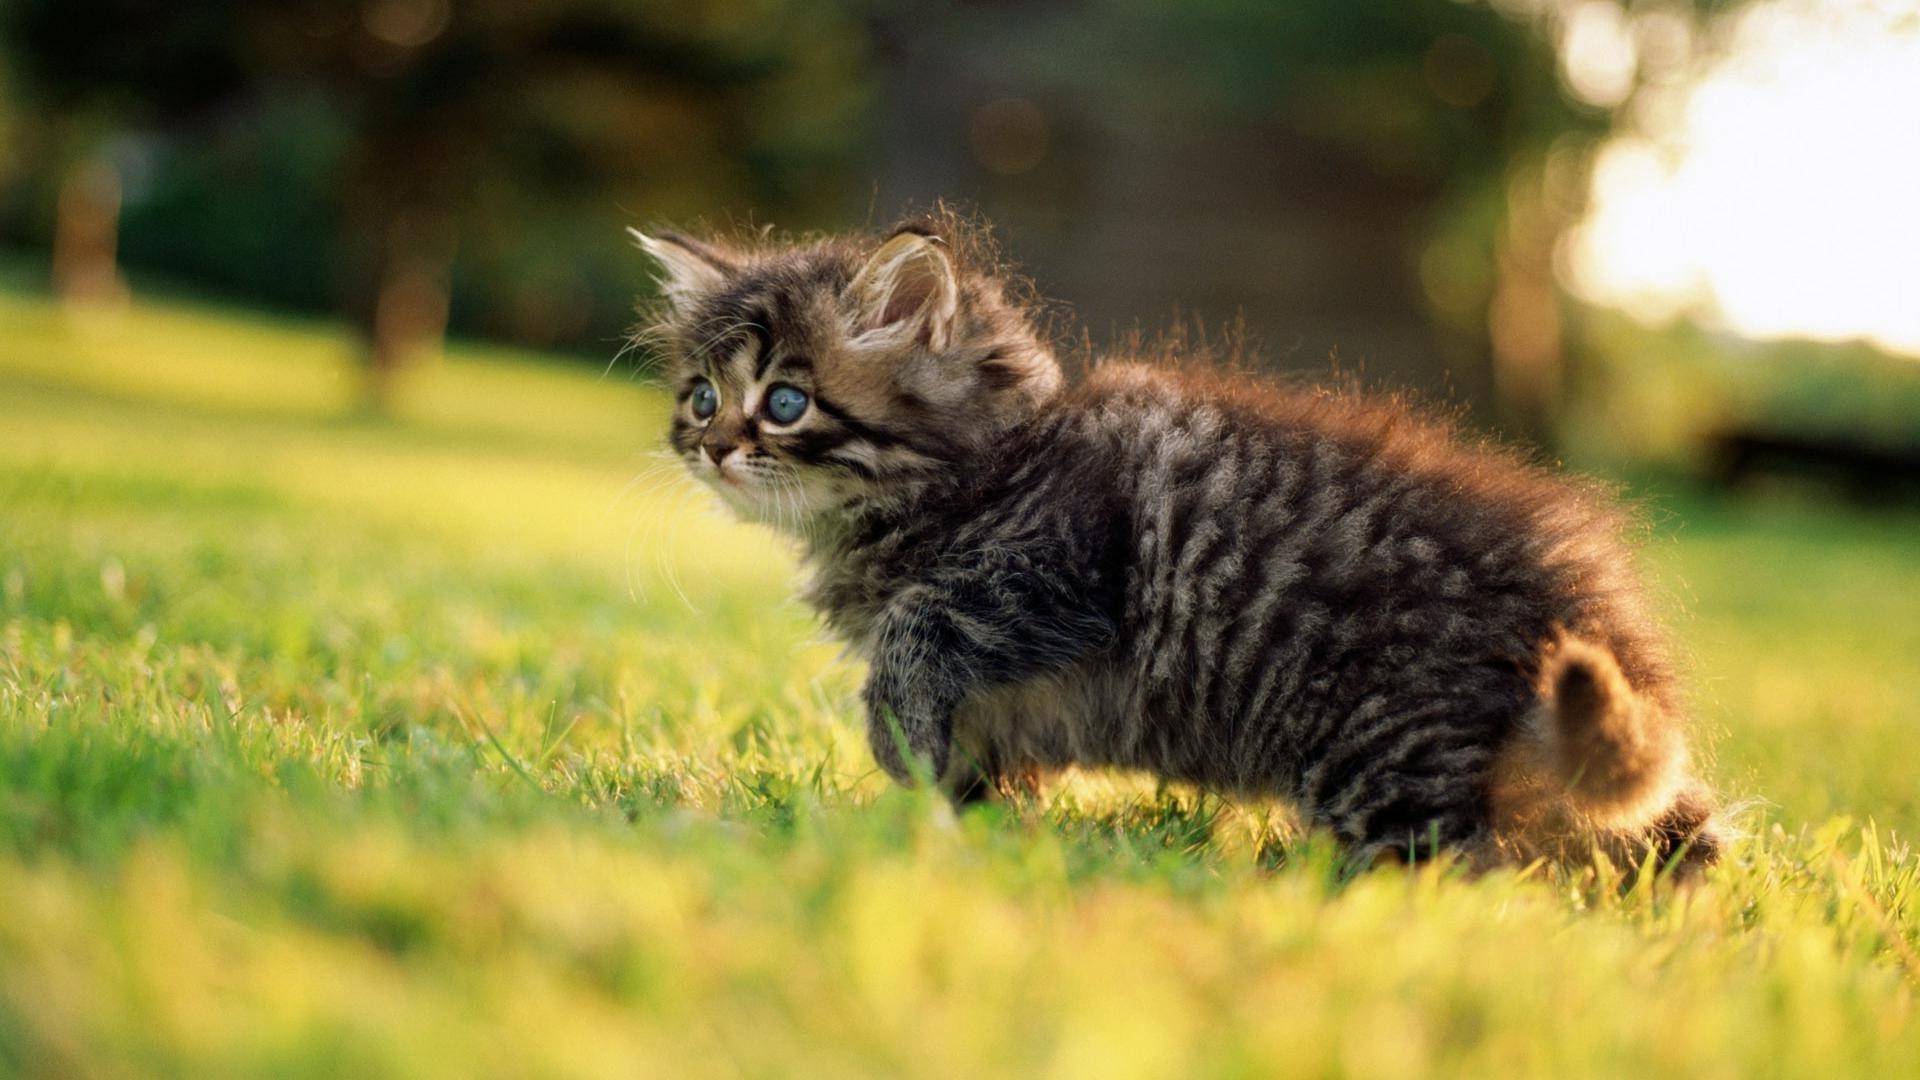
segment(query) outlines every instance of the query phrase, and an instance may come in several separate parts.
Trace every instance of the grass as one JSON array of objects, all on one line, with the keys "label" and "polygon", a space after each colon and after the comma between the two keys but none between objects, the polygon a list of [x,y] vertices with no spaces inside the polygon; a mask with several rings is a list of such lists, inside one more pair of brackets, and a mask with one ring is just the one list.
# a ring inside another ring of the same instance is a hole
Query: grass
[{"label": "grass", "polygon": [[39,298],[0,292],[0,941],[0,1072],[21,1075],[1099,1075],[1909,1075],[1920,1068],[1920,863],[1905,840],[1920,824],[1920,553],[1914,517],[1798,503],[1659,497],[1647,557],[1690,650],[1712,775],[1733,795],[1763,798],[1732,858],[1696,890],[1613,889],[1595,873],[1501,873],[1470,881],[1442,866],[1348,877],[1322,840],[1296,834],[1284,813],[1121,780],[1080,778],[1042,805],[952,813],[920,794],[892,790],[872,772],[856,723],[858,675],[791,600],[791,557],[771,538],[727,523],[656,458],[666,403],[645,384],[470,347],[416,377],[395,420],[356,418],[350,353],[329,328],[176,305],[75,322]]}]

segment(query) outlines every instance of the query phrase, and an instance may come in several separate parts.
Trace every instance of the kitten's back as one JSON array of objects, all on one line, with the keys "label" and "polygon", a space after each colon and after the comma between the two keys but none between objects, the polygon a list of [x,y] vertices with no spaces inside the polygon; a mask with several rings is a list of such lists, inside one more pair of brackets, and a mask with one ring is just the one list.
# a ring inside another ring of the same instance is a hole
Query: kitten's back
[{"label": "kitten's back", "polygon": [[[1682,757],[1674,675],[1621,538],[1627,520],[1602,493],[1456,435],[1400,403],[1279,387],[1232,373],[1181,373],[1157,366],[1112,364],[1096,369],[1042,425],[1051,447],[1010,447],[1007,460],[1079,458],[1041,511],[1073,522],[1116,512],[1127,517],[1121,639],[1115,657],[1132,695],[1111,722],[1112,761],[1207,784],[1286,794],[1350,839],[1374,844],[1419,821],[1449,820],[1459,842],[1487,830],[1488,794],[1503,769],[1556,798],[1528,801],[1529,829],[1558,828],[1576,816],[1584,826],[1630,829],[1648,826],[1675,797]],[[1592,685],[1612,694],[1606,701],[1573,692]]]}]

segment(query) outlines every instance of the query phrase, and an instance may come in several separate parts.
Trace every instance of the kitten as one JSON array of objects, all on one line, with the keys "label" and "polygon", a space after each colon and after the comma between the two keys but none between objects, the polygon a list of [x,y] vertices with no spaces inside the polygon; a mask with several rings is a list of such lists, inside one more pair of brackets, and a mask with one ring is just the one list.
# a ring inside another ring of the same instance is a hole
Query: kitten
[{"label": "kitten", "polygon": [[1458,849],[1477,862],[1603,850],[1710,861],[1719,849],[1710,796],[1688,773],[1675,677],[1619,538],[1623,519],[1596,492],[1453,436],[1396,404],[1284,389],[1244,375],[1108,361],[1071,387],[1031,316],[972,231],[949,215],[887,235],[733,247],[672,234],[634,235],[660,265],[664,304],[653,333],[671,360],[672,448],[739,515],[793,533],[813,574],[806,598],[870,666],[864,693],[874,758],[900,783],[928,776],[962,802],[1018,777],[1070,765],[1130,767],[1225,792],[1284,797],[1366,859]]}]

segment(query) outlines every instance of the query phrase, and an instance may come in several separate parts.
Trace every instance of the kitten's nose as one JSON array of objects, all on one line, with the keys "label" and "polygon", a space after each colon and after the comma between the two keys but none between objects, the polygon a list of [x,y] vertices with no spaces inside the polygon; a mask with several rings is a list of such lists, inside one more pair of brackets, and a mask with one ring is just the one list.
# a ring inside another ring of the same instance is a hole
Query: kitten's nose
[{"label": "kitten's nose", "polygon": [[719,466],[725,457],[735,449],[737,444],[730,441],[706,441],[703,445],[706,452],[715,465]]}]

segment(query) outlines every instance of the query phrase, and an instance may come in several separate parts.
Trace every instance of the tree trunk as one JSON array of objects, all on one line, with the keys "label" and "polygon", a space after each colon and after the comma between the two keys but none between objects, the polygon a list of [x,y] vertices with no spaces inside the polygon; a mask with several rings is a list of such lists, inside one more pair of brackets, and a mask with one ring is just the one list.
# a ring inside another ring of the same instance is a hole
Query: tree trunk
[{"label": "tree trunk", "polygon": [[367,351],[366,404],[376,412],[390,411],[402,374],[418,364],[441,355],[448,326],[451,269],[455,245],[455,232],[449,217],[438,211],[409,210],[393,214],[378,243],[379,255],[368,293],[357,314]]},{"label": "tree trunk", "polygon": [[1497,236],[1494,290],[1487,309],[1487,336],[1492,345],[1494,389],[1503,421],[1549,452],[1555,448],[1568,405],[1566,334],[1562,324],[1560,291],[1555,279],[1554,256],[1556,244],[1582,212],[1587,173],[1583,170],[1553,170],[1531,164],[1514,168],[1507,187],[1507,213]]},{"label": "tree trunk", "polygon": [[60,185],[56,205],[52,274],[55,294],[71,308],[115,308],[125,305],[129,293],[117,267],[117,244],[122,201],[119,176],[109,164],[95,157],[78,163],[67,172]]}]

